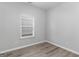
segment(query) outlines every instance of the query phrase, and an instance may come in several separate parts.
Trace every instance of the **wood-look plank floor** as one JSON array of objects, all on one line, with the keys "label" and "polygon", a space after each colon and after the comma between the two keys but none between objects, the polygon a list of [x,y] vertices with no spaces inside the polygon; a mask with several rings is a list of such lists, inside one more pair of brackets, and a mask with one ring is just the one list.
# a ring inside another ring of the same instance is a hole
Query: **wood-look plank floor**
[{"label": "wood-look plank floor", "polygon": [[53,45],[46,42],[44,43],[42,43],[31,46],[24,48],[13,51],[1,54],[0,55],[2,57],[79,57],[79,55],[73,54],[75,53],[70,52],[58,47]]}]

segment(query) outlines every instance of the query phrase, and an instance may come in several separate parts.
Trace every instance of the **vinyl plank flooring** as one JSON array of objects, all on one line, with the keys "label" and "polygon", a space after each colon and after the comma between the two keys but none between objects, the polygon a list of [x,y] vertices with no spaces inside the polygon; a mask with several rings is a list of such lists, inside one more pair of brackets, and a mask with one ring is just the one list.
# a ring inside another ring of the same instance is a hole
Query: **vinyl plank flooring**
[{"label": "vinyl plank flooring", "polygon": [[77,55],[73,53],[58,47],[54,45],[50,44],[46,42],[44,43],[42,43],[34,45],[20,49],[9,52],[1,54],[0,53],[0,57],[79,57],[79,55]]}]

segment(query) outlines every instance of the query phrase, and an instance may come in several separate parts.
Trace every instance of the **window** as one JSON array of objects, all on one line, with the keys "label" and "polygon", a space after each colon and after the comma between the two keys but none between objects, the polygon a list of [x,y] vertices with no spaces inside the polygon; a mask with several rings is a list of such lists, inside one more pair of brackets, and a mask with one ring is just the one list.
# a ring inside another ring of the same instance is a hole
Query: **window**
[{"label": "window", "polygon": [[21,38],[33,37],[34,35],[34,17],[26,16],[27,15],[22,15],[21,18],[21,28],[20,26],[21,30]]}]

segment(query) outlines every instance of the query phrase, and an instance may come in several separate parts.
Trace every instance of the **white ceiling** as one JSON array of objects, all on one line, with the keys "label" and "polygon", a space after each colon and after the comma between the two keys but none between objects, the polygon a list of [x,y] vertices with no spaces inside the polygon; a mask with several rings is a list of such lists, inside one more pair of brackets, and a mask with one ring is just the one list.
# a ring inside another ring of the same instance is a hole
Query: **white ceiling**
[{"label": "white ceiling", "polygon": [[47,9],[45,10],[52,8],[53,8],[59,5],[60,4],[62,3],[60,2],[32,2],[31,4],[34,6],[44,9]]}]

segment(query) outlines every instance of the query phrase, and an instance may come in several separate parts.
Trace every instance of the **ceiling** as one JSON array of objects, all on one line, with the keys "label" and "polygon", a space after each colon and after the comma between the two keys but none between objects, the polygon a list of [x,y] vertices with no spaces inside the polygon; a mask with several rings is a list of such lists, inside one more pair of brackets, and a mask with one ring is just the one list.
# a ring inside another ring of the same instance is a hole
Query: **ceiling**
[{"label": "ceiling", "polygon": [[53,8],[59,5],[60,4],[62,3],[60,2],[27,2],[33,6],[39,7],[39,8],[47,10],[51,8]]}]

